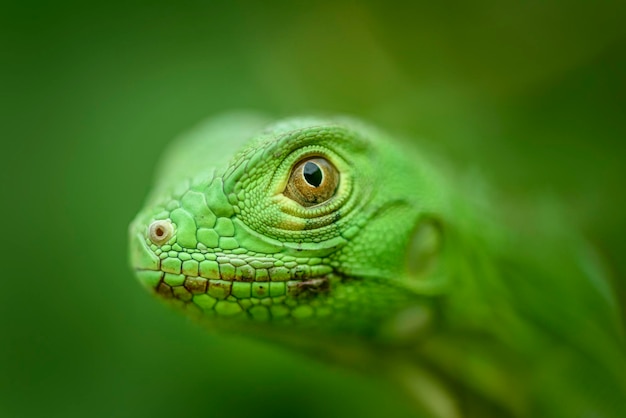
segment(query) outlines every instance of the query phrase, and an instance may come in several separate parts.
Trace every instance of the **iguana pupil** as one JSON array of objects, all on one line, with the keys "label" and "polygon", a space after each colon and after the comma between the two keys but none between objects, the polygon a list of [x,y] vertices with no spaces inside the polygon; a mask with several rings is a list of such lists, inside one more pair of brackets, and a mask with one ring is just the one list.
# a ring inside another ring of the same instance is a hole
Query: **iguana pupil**
[{"label": "iguana pupil", "polygon": [[323,179],[323,175],[322,171],[318,165],[314,163],[309,161],[305,165],[303,169],[303,175],[308,184],[314,187],[319,187]]}]

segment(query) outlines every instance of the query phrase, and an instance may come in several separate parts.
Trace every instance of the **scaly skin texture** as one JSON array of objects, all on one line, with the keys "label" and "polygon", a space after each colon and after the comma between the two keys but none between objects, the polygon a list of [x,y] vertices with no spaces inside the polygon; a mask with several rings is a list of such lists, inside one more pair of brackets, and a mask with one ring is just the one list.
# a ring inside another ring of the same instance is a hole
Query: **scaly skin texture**
[{"label": "scaly skin texture", "polygon": [[[146,205],[130,226],[131,263],[142,283],[155,294],[215,329],[249,334],[396,380],[425,417],[620,417],[626,397],[626,364],[620,325],[608,284],[582,242],[553,215],[543,215],[530,224],[505,221],[479,191],[479,181],[455,180],[417,151],[405,148],[377,129],[348,118],[294,118],[271,124],[258,115],[235,114],[214,118],[173,144],[158,167],[156,185]],[[337,181],[322,195],[323,184],[312,186],[313,204],[292,195],[294,177],[305,181],[297,167],[312,158],[321,158],[333,167],[321,177],[328,182],[334,169]]]}]

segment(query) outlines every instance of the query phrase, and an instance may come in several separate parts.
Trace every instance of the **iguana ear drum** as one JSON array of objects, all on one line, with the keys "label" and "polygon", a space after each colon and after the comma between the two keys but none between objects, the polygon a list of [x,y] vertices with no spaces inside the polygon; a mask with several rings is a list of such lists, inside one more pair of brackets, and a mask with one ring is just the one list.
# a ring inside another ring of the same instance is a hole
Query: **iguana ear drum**
[{"label": "iguana ear drum", "polygon": [[313,157],[301,160],[295,164],[292,170],[284,192],[284,195],[295,201],[304,207],[308,207],[324,203],[334,196],[336,190],[339,183],[339,173],[332,163],[322,157]]},{"label": "iguana ear drum", "polygon": [[409,275],[416,278],[424,278],[436,270],[438,262],[443,245],[443,227],[440,220],[426,216],[420,220],[411,237],[407,249],[406,264]]}]

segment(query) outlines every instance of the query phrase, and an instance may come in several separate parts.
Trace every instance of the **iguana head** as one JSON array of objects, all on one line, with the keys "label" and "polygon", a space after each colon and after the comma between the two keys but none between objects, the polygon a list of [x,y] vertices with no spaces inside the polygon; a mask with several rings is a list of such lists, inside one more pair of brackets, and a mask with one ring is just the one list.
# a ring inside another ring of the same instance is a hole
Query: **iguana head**
[{"label": "iguana head", "polygon": [[244,322],[267,321],[273,325],[296,323],[311,327],[340,329],[357,333],[372,332],[372,327],[414,301],[403,289],[407,277],[415,278],[427,263],[414,261],[417,254],[428,259],[436,246],[431,236],[423,234],[422,221],[438,203],[435,183],[416,159],[409,158],[390,144],[382,133],[349,119],[325,119],[303,118],[285,120],[254,132],[249,121],[231,117],[212,121],[189,137],[180,141],[166,153],[161,180],[146,207],[130,226],[131,263],[141,282],[156,294],[195,315],[208,318],[210,322],[238,327]]},{"label": "iguana head", "polygon": [[[346,118],[297,118],[262,127],[265,121],[242,115],[215,119],[173,144],[158,167],[158,179],[144,209],[130,226],[131,262],[141,282],[155,294],[213,326],[265,338],[349,365],[382,372],[399,381],[431,416],[458,417],[455,393],[481,416],[569,416],[619,410],[623,403],[623,346],[614,309],[600,275],[588,275],[590,263],[580,270],[581,254],[564,248],[570,233],[554,232],[553,219],[524,235],[509,232],[474,195],[480,195],[476,182],[446,184],[420,156],[404,150],[378,130]],[[574,400],[556,414],[563,398]]]}]

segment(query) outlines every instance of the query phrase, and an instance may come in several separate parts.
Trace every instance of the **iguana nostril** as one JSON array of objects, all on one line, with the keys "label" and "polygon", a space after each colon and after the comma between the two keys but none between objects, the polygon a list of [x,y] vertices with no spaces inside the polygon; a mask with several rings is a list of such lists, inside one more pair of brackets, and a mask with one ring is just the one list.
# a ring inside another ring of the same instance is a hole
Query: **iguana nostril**
[{"label": "iguana nostril", "polygon": [[163,220],[159,220],[152,223],[149,228],[149,237],[152,242],[158,245],[164,244],[166,242],[172,237],[173,233],[173,227],[170,221]]}]

